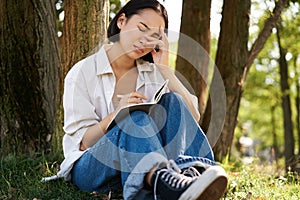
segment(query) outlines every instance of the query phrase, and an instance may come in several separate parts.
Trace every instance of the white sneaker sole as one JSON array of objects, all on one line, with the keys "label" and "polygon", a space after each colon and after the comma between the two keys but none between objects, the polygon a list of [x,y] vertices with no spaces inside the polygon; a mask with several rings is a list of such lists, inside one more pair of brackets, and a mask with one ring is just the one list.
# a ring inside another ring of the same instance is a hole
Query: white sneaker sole
[{"label": "white sneaker sole", "polygon": [[227,187],[228,179],[225,171],[222,167],[218,166],[212,166],[205,170],[204,173],[189,187],[188,187],[186,191],[180,196],[179,200],[218,200],[221,198]]}]

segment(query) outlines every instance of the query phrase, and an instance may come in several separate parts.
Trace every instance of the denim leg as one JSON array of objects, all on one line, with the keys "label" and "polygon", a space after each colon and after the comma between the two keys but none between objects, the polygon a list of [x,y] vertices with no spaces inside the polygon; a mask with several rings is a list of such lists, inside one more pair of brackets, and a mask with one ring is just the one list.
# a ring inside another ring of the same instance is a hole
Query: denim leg
[{"label": "denim leg", "polygon": [[[163,95],[161,100],[158,105],[154,106],[151,111],[150,116],[143,112],[137,111],[132,113],[119,123],[104,136],[79,159],[74,166],[72,172],[72,179],[73,183],[83,190],[92,191],[106,192],[114,188],[123,187],[123,193],[124,199],[130,199],[134,198],[135,194],[144,187],[144,175],[158,163],[164,162],[168,159],[175,159],[183,155],[188,155],[192,157],[202,157],[213,160],[213,154],[206,138],[198,124],[193,118],[187,107],[180,96],[174,93],[168,93]],[[186,166],[186,164],[189,160],[185,159],[182,166]],[[200,160],[196,159],[197,163]]]},{"label": "denim leg", "polygon": [[121,179],[121,174],[115,169],[107,166],[95,158],[91,152],[87,151],[74,165],[71,172],[71,179],[72,183],[76,185],[80,190],[85,191],[91,192],[96,191],[104,194],[108,194],[111,190],[112,191],[122,190]]},{"label": "denim leg", "polygon": [[[104,136],[83,155],[75,164],[72,171],[72,182],[82,190],[89,191],[107,192],[115,186],[122,186],[124,189],[123,191],[124,199],[131,199],[140,189],[144,187],[144,180],[145,174],[157,164],[166,161],[166,155],[162,146],[162,140],[159,134],[155,134],[159,131],[151,117],[144,112],[136,111],[119,123]],[[118,185],[117,182],[122,183]],[[130,179],[130,181],[125,180]]]},{"label": "denim leg", "polygon": [[151,112],[151,115],[160,131],[165,151],[169,159],[176,159],[180,155],[185,155],[201,157],[207,158],[214,161],[213,153],[211,148],[205,135],[202,130],[198,124],[194,119],[187,106],[183,100],[181,96],[175,93],[165,93],[162,97],[158,105],[154,106]]},{"label": "denim leg", "polygon": [[216,162],[207,158],[200,157],[194,156],[180,155],[175,161],[175,162],[178,166],[181,169],[191,167],[191,166],[196,167],[201,167],[205,169],[207,169],[211,166],[216,165]]}]

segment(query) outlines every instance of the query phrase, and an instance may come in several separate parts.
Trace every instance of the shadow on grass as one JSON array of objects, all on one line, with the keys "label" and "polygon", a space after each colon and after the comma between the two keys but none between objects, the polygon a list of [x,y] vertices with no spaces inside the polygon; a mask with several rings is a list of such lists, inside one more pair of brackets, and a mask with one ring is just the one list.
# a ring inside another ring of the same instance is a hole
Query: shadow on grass
[{"label": "shadow on grass", "polygon": [[[72,184],[61,179],[44,183],[41,182],[42,177],[54,175],[58,171],[59,167],[59,163],[54,159],[52,158],[48,160],[45,155],[41,154],[35,154],[33,155],[23,155],[21,156],[9,155],[4,158],[0,160],[0,199],[70,199],[123,199],[119,194],[114,194],[110,197],[106,195],[100,194],[91,194],[87,192],[80,191]],[[59,160],[63,160],[60,158],[56,159]]]}]

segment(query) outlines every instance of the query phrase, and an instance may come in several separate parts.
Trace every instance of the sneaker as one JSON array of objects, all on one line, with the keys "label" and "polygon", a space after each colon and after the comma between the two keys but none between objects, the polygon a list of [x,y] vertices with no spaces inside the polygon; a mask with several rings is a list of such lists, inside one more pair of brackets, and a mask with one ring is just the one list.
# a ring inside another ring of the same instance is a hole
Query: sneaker
[{"label": "sneaker", "polygon": [[194,176],[192,177],[181,174],[181,171],[176,169],[175,164],[171,168],[168,164],[166,168],[156,170],[152,178],[151,182],[153,186],[155,199],[159,196],[162,200],[166,199],[171,200],[208,200],[216,200],[221,198],[227,186],[228,181],[224,169],[219,166],[213,166],[207,169],[204,173],[199,176]]},{"label": "sneaker", "polygon": [[200,177],[204,170],[201,170],[201,171],[197,169],[194,167],[190,167],[182,169],[182,173],[180,174],[182,174],[189,177]]},{"label": "sneaker", "polygon": [[179,200],[185,200],[189,199],[194,200],[219,200],[223,195],[227,187],[228,180],[227,177],[225,170],[221,167],[216,165],[217,166],[212,166],[205,170],[197,180],[197,181],[190,186],[180,197]]}]

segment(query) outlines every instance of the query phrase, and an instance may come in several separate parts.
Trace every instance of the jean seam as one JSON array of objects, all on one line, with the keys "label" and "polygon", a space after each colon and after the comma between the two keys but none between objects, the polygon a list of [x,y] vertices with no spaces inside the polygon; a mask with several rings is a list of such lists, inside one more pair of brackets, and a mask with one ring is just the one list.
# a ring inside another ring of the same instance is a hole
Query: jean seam
[{"label": "jean seam", "polygon": [[126,163],[127,167],[130,173],[132,170],[132,169],[129,162],[128,161],[128,160],[125,155],[124,158],[125,163],[124,164]]}]

